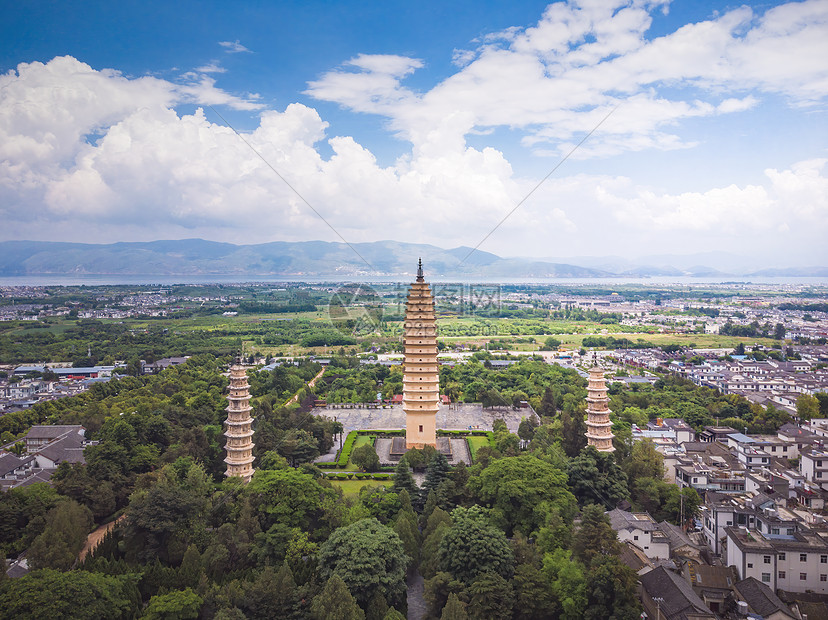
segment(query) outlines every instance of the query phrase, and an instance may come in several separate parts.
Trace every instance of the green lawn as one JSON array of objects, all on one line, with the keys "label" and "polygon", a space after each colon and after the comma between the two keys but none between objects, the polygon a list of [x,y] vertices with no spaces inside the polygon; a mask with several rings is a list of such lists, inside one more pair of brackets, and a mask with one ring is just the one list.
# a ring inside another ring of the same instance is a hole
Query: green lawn
[{"label": "green lawn", "polygon": [[389,487],[393,484],[393,480],[330,480],[331,484],[342,489],[345,496],[357,496],[361,488],[365,486],[377,487],[382,486]]},{"label": "green lawn", "polygon": [[476,456],[477,452],[480,448],[490,446],[489,442],[488,437],[484,436],[468,436],[467,439],[469,446],[471,454],[472,462],[476,461]]}]

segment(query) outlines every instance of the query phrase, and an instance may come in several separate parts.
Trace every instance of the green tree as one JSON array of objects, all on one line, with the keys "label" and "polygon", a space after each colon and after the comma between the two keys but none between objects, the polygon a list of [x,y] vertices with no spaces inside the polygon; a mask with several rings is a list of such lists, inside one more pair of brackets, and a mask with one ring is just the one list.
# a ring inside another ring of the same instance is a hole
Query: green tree
[{"label": "green tree", "polygon": [[485,514],[480,507],[474,506],[468,509],[456,508],[452,513],[452,524],[443,536],[438,549],[438,560],[441,570],[447,572],[454,578],[469,584],[481,574],[488,571],[496,573],[507,579],[512,577],[514,566],[512,550],[503,532],[489,524]]},{"label": "green tree", "polygon": [[419,506],[424,504],[430,492],[436,491],[442,482],[448,478],[450,470],[450,466],[446,457],[442,452],[436,451],[429,462],[427,467],[426,474],[422,489],[420,491],[421,502]]},{"label": "green tree", "polygon": [[196,594],[192,589],[188,588],[184,590],[178,590],[151,597],[142,617],[152,620],[185,620],[198,618],[203,599]]},{"label": "green tree", "polygon": [[366,620],[384,620],[389,608],[385,598],[380,591],[376,590],[366,606],[365,616],[366,614]]},{"label": "green tree", "polygon": [[525,442],[531,441],[534,436],[535,431],[538,425],[534,418],[523,418],[520,423],[518,430],[518,437]]},{"label": "green tree", "polygon": [[482,505],[491,506],[493,518],[509,534],[518,530],[527,537],[544,524],[546,511],[552,506],[557,506],[562,514],[571,518],[575,508],[575,497],[567,490],[565,473],[534,455],[529,454],[516,457],[500,459],[492,463],[469,482],[469,488]]},{"label": "green tree", "polygon": [[60,503],[46,515],[46,528],[34,541],[28,552],[29,562],[32,568],[52,568],[62,570],[67,570],[72,566],[92,527],[93,523],[91,511],[87,508],[72,500],[67,500]]},{"label": "green tree", "polygon": [[468,614],[466,611],[466,605],[460,601],[456,594],[450,593],[443,609],[439,620],[468,620],[469,618]]},{"label": "green tree", "polygon": [[365,615],[349,591],[345,583],[339,575],[333,574],[329,578],[322,592],[314,598],[311,607],[311,613],[314,620],[365,620]]},{"label": "green tree", "polygon": [[580,503],[595,502],[600,502],[609,509],[615,508],[619,502],[629,498],[629,490],[627,486],[627,477],[617,464],[612,454],[596,450],[594,446],[588,446],[575,458],[570,461],[568,471],[570,487]]},{"label": "green tree", "polygon": [[260,456],[256,469],[259,470],[273,470],[288,469],[290,466],[286,458],[274,450],[270,450]]},{"label": "green tree", "polygon": [[619,545],[616,533],[612,528],[608,519],[600,505],[590,504],[583,508],[580,527],[576,530],[572,544],[572,552],[584,565],[589,566],[594,557],[618,554]]},{"label": "green tree", "polygon": [[271,567],[266,567],[247,588],[241,606],[247,618],[251,620],[268,620],[272,618],[278,618],[286,620],[297,619],[301,617],[300,608],[300,596],[293,575],[286,560],[277,572]]},{"label": "green tree", "polygon": [[552,552],[544,555],[542,572],[553,600],[550,609],[553,615],[563,620],[580,620],[587,602],[587,582],[581,564],[572,561],[571,551],[559,548]]},{"label": "green tree", "polygon": [[423,532],[423,543],[420,555],[420,573],[427,579],[431,578],[440,570],[439,553],[439,547],[444,535],[451,525],[451,518],[447,513],[438,507],[434,509],[428,520],[427,526]]},{"label": "green tree", "polygon": [[137,554],[139,559],[153,559],[157,557],[175,563],[180,561],[186,549],[188,538],[206,507],[209,488],[204,469],[189,458],[182,458],[164,468],[157,482],[147,489],[141,489],[133,493],[126,519],[126,543],[130,554]]},{"label": "green tree", "polygon": [[552,602],[547,584],[538,568],[532,564],[523,563],[518,565],[515,571],[515,575],[512,581],[515,596],[514,613],[515,620],[544,620],[552,616],[551,611]]},{"label": "green tree", "polygon": [[542,417],[552,418],[556,416],[557,412],[557,407],[555,393],[551,387],[547,387],[544,391],[543,396],[540,402],[537,412]]},{"label": "green tree", "polygon": [[620,620],[637,620],[641,614],[641,605],[636,591],[637,581],[635,572],[621,562],[617,556],[598,556],[591,561],[590,569],[587,574],[587,585],[588,601],[582,617],[588,620],[603,620],[609,618],[614,618]]},{"label": "green tree", "polygon": [[[587,444],[587,439],[585,435],[586,427],[583,409],[579,407],[572,410],[565,408],[561,415],[561,432],[563,440],[562,445],[567,456],[575,458]],[[568,394],[565,396],[572,396]]]},{"label": "green tree", "polygon": [[92,512],[94,518],[100,520],[112,514],[116,508],[116,499],[112,482],[97,480],[91,477],[85,464],[78,464],[60,463],[51,480],[54,487],[60,494],[71,498],[79,503],[88,507]]},{"label": "green tree", "polygon": [[468,609],[469,615],[473,618],[487,619],[492,618],[510,618],[512,614],[512,609],[514,602],[514,595],[511,584],[500,575],[494,572],[487,571],[480,574],[468,587],[468,592],[470,599]]},{"label": "green tree", "polygon": [[427,604],[428,613],[428,617],[435,618],[439,616],[447,604],[448,598],[453,594],[465,602],[465,595],[466,587],[462,582],[453,578],[448,572],[439,572],[433,577],[425,581],[424,586],[424,598]]},{"label": "green tree", "polygon": [[179,568],[180,581],[182,587],[197,587],[203,572],[201,557],[196,546],[190,543],[183,557],[181,565]]},{"label": "green tree", "polygon": [[332,511],[337,499],[336,492],[331,488],[323,486],[311,476],[294,469],[281,470],[257,471],[245,489],[251,500],[252,506],[259,516],[264,531],[276,524],[288,527],[298,527],[304,531],[311,532],[317,540],[324,538],[336,522]]},{"label": "green tree", "polygon": [[400,609],[405,607],[406,586],[405,581],[406,569],[408,561],[403,544],[398,535],[375,519],[368,518],[336,530],[320,548],[318,555],[320,577],[327,579],[334,574],[340,576],[361,605],[367,604],[375,591],[380,591],[391,606]]},{"label": "green tree", "polygon": [[630,483],[640,478],[652,478],[658,480],[663,479],[665,471],[663,455],[657,451],[655,445],[651,439],[645,439],[635,443],[632,448],[630,456],[624,467],[627,478]]},{"label": "green tree", "polygon": [[675,524],[684,526],[690,522],[699,515],[700,509],[702,503],[701,499],[696,490],[691,487],[687,487],[679,491],[676,485],[669,485],[668,494],[664,509],[666,514],[665,518]]},{"label": "green tree", "polygon": [[129,574],[113,576],[85,571],[73,571],[61,572],[49,569],[33,571],[18,579],[5,580],[0,585],[0,608],[5,618],[70,618],[84,620],[119,620],[136,616],[140,607],[140,595],[137,588],[139,576]]},{"label": "green tree", "polygon": [[819,403],[819,418],[828,418],[828,393],[819,392],[815,394],[815,396]]},{"label": "green tree", "polygon": [[801,421],[807,421],[819,417],[820,409],[820,403],[815,397],[807,394],[800,394],[796,402],[797,414]]},{"label": "green tree", "polygon": [[410,496],[417,497],[418,492],[418,488],[409,469],[409,464],[407,458],[403,457],[395,468],[395,472],[393,478],[393,484],[392,488],[396,493],[403,489],[407,490]]},{"label": "green tree", "polygon": [[374,447],[370,444],[364,444],[354,449],[351,454],[351,461],[365,472],[373,472],[378,470],[380,466],[379,458]]},{"label": "green tree", "polygon": [[561,342],[559,339],[549,336],[544,341],[544,345],[547,350],[556,350],[561,346]]},{"label": "green tree", "polygon": [[394,525],[394,530],[402,541],[405,552],[409,559],[409,569],[413,572],[419,564],[420,556],[419,534],[416,523],[416,518],[411,512],[409,518],[408,513],[401,510]]}]

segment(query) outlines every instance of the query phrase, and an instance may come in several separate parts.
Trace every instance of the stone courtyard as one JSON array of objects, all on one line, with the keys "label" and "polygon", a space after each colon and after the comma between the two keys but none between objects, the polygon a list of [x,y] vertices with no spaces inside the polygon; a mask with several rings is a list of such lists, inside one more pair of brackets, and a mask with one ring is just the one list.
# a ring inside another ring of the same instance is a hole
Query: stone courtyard
[{"label": "stone courtyard", "polygon": [[[515,409],[508,407],[483,408],[480,403],[461,403],[449,405],[440,405],[436,418],[436,428],[443,430],[491,430],[496,419],[503,419],[511,433],[516,433],[522,419],[532,417],[537,420],[537,416],[532,408]],[[353,406],[345,404],[313,409],[311,415],[330,417],[342,423],[345,435],[352,430],[392,430],[405,428],[405,414],[401,405],[379,406],[374,408]],[[318,458],[318,462],[333,461],[338,447],[338,442],[330,452]],[[465,449],[458,446],[457,453],[461,454]],[[466,449],[466,458],[461,459],[468,463],[468,455]],[[381,449],[377,446],[378,455]],[[465,447],[465,441],[460,441]],[[454,452],[454,442],[451,448]]]}]

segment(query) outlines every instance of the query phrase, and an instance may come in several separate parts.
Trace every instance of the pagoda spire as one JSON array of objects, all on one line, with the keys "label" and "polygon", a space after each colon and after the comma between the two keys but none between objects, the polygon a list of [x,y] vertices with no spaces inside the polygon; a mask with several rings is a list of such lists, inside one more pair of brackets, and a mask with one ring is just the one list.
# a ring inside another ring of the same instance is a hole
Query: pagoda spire
[{"label": "pagoda spire", "polygon": [[416,281],[410,285],[407,300],[404,327],[403,402],[403,408],[406,415],[406,448],[421,448],[425,445],[436,446],[436,415],[439,409],[439,377],[437,357],[437,337],[433,298],[429,286],[425,281],[420,258]]},{"label": "pagoda spire", "polygon": [[612,423],[609,417],[610,411],[608,404],[609,400],[603,370],[594,356],[592,366],[589,370],[589,379],[587,389],[587,430],[585,434],[588,440],[588,445],[594,446],[599,452],[613,452],[615,449],[612,442],[614,436],[611,430]]}]

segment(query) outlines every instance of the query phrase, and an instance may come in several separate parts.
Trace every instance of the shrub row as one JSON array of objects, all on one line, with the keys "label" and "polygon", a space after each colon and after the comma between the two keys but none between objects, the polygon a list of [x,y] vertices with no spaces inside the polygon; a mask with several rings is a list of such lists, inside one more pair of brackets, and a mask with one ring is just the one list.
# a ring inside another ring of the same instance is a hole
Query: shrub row
[{"label": "shrub row", "polygon": [[437,429],[437,436],[492,436],[492,431],[478,430],[443,430]]},{"label": "shrub row", "polygon": [[362,429],[355,432],[361,435],[366,435],[389,436],[405,436],[405,429],[383,430]]},{"label": "shrub row", "polygon": [[330,472],[324,474],[327,479],[346,480],[354,479],[361,480],[368,480],[372,479],[377,480],[387,480],[392,478],[392,474],[384,473],[374,473],[348,472]]},{"label": "shrub row", "polygon": [[347,466],[353,447],[353,445],[357,437],[358,431],[350,431],[347,436],[344,444],[337,461],[337,467],[344,468]]}]

